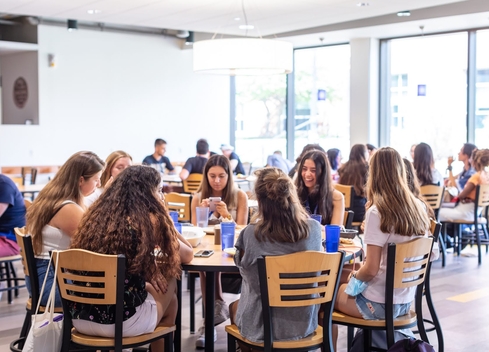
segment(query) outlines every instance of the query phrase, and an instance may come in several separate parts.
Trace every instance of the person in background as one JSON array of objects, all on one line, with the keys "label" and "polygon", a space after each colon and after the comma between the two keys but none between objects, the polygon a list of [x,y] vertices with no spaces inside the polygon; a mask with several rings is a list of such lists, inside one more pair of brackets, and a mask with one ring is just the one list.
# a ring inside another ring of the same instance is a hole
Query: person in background
[{"label": "person in background", "polygon": [[167,142],[164,140],[159,138],[155,140],[154,147],[154,153],[145,157],[142,162],[143,164],[151,166],[161,173],[164,173],[166,168],[171,175],[174,171],[174,168],[170,161],[168,157],[165,156]]},{"label": "person in background", "polygon": [[106,166],[102,173],[100,181],[101,187],[97,188],[92,194],[84,198],[84,203],[86,207],[88,207],[99,198],[102,193],[113,181],[123,170],[132,165],[132,157],[128,153],[119,150],[111,153],[107,158],[105,162]]},{"label": "person in background", "polygon": [[288,174],[292,168],[293,167],[292,163],[288,160],[284,158],[283,159],[282,153],[279,149],[273,153],[273,155],[268,156],[267,160],[267,164],[266,167],[276,167],[280,169],[285,173]]},{"label": "person in background", "polygon": [[341,165],[342,156],[340,150],[336,148],[332,148],[327,151],[327,155],[329,162],[331,170],[331,174],[333,181],[337,182],[339,178],[338,171],[338,170]]},{"label": "person in background", "polygon": [[[365,233],[364,241],[367,246],[368,258],[360,269],[350,275],[363,282],[368,282],[366,289],[355,297],[347,295],[345,291],[348,284],[342,284],[338,290],[335,309],[357,318],[369,320],[385,319],[385,289],[387,254],[388,243],[403,243],[422,236],[426,238],[429,234],[430,222],[424,204],[414,196],[408,187],[404,163],[399,153],[392,148],[387,147],[378,149],[370,161],[367,185],[367,197],[372,204],[366,212]],[[394,293],[394,318],[408,313],[416,292],[416,287],[405,289],[396,289]],[[337,337],[337,328],[333,328],[333,332]]]},{"label": "person in background", "polygon": [[14,228],[25,226],[25,219],[26,209],[23,197],[15,183],[7,175],[0,174],[0,257],[5,257],[19,254],[20,249],[17,243]]},{"label": "person in background", "polygon": [[413,144],[410,149],[410,155],[412,162],[414,159],[414,152],[417,145],[418,144]]},{"label": "person in background", "polygon": [[345,207],[343,194],[334,188],[329,164],[327,156],[324,152],[314,149],[305,153],[300,163],[295,184],[297,189],[299,200],[309,214],[319,214],[322,218],[321,223],[324,225],[332,224],[342,226],[343,224]]},{"label": "person in background", "polygon": [[293,179],[295,179],[297,171],[298,168],[304,154],[311,150],[317,150],[321,151],[325,153],[325,150],[318,144],[307,144],[307,145],[303,147],[303,149],[301,153],[296,159],[296,163],[293,167],[289,172],[288,175]]},{"label": "person in background", "polygon": [[183,180],[187,179],[189,175],[193,173],[202,174],[204,169],[205,164],[206,164],[210,154],[209,151],[209,145],[206,139],[199,139],[196,145],[196,149],[197,155],[188,159],[187,160],[180,173],[179,177]]},{"label": "person in background", "polygon": [[[176,280],[181,274],[180,263],[189,263],[193,258],[193,248],[176,230],[165,206],[160,188],[161,176],[155,169],[144,166],[134,166],[123,171],[113,183],[100,197],[87,212],[73,238],[71,248],[77,248],[108,255],[125,255],[126,267],[124,289],[124,300],[123,337],[135,336],[154,331],[157,325],[161,323],[167,326],[174,325],[178,307],[176,287]],[[69,304],[74,326],[81,334],[114,338],[114,313],[115,305]],[[163,351],[163,339],[151,344],[151,351]],[[159,250],[163,260],[155,260],[155,247]]]},{"label": "person in background", "polygon": [[417,178],[416,173],[412,164],[408,159],[404,158],[403,160],[406,171],[406,175],[408,187],[415,197],[424,203],[429,217],[436,220],[435,213],[431,207],[424,199],[421,195],[421,191],[418,179]]},{"label": "person in background", "polygon": [[456,187],[460,192],[464,188],[467,182],[470,178],[476,171],[472,166],[470,161],[472,153],[477,147],[473,144],[469,143],[465,143],[461,149],[458,154],[458,160],[463,162],[464,166],[462,172],[455,176],[453,175],[452,170],[453,157],[448,157],[448,165],[447,169],[449,173],[448,182],[447,180],[446,186],[452,187]]},{"label": "person in background", "polygon": [[366,200],[367,201],[364,188],[367,180],[368,168],[368,164],[367,160],[369,156],[366,145],[361,144],[356,144],[351,149],[348,161],[342,165],[338,171],[339,177],[338,184],[353,186],[354,193],[352,199],[352,203],[350,209],[354,212],[353,221],[356,222],[360,222],[364,220]]},{"label": "person in background", "polygon": [[434,161],[433,153],[431,148],[428,144],[424,143],[420,143],[415,147],[414,154],[414,158],[413,165],[416,171],[419,182],[421,186],[432,184],[440,185],[443,180],[443,178],[439,171],[435,168]]},{"label": "person in background", "polygon": [[[71,156],[59,170],[54,177],[39,193],[27,213],[26,225],[27,231],[32,237],[33,246],[36,262],[38,281],[42,283],[46,274],[50,257],[50,251],[68,249],[71,243],[71,239],[77,228],[86,209],[82,199],[88,196],[101,186],[100,179],[105,163],[94,152],[82,151]],[[54,270],[51,266],[46,283],[46,287],[41,298],[41,305],[46,305],[54,277]],[[55,305],[61,306],[60,292],[56,292]],[[30,294],[30,280],[26,276],[26,285]]]},{"label": "person in background", "polygon": [[[248,198],[245,192],[241,190],[234,185],[233,177],[229,160],[224,155],[215,155],[210,157],[205,166],[203,177],[199,190],[192,198],[191,211],[191,217],[193,225],[197,225],[196,207],[209,207],[209,197],[220,197],[221,201],[216,204],[216,210],[210,213],[209,219],[217,220],[232,220],[238,225],[246,225],[248,220]],[[214,318],[215,326],[229,318],[229,313],[228,308],[223,298],[223,294],[221,282],[221,276],[219,272],[216,276],[215,295]],[[199,329],[200,335],[196,342],[196,347],[201,348],[205,347],[205,327],[203,326]],[[205,302],[205,295],[206,277],[204,272],[200,272],[200,279],[203,298],[203,302]],[[214,329],[214,335],[216,341],[217,333]]]},{"label": "person in background", "polygon": [[366,147],[368,151],[368,155],[367,162],[369,159],[377,149],[373,144],[366,143]]},{"label": "person in background", "polygon": [[[247,339],[254,342],[263,342],[264,337],[263,332],[262,310],[257,265],[257,257],[269,255],[281,255],[304,251],[322,251],[321,238],[321,227],[318,222],[309,218],[303,207],[300,206],[295,187],[291,179],[280,169],[272,167],[256,171],[257,179],[255,185],[255,192],[258,203],[258,210],[251,222],[240,234],[236,243],[236,253],[234,259],[243,279],[241,296],[239,300],[232,303],[229,307],[231,322],[237,325],[241,334]],[[284,309],[274,311],[274,340],[288,340],[301,338],[310,335],[317,328],[319,305],[298,308]],[[242,351],[249,351],[245,346],[241,346]]]},{"label": "person in background", "polygon": [[245,175],[246,173],[238,155],[234,152],[234,147],[230,145],[226,144],[222,144],[221,146],[221,150],[224,156],[225,156],[230,160],[231,168],[234,174],[239,175],[237,174]]}]

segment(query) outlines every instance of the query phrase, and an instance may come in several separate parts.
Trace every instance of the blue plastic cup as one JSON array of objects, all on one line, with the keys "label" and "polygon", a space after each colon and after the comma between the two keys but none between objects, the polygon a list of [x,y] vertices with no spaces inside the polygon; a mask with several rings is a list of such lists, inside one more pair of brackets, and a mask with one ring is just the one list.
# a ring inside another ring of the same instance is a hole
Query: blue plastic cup
[{"label": "blue plastic cup", "polygon": [[177,231],[181,234],[182,234],[182,224],[178,222],[175,222],[174,225]]},{"label": "blue plastic cup", "polygon": [[222,250],[224,250],[227,248],[234,248],[235,228],[236,224],[233,222],[222,222],[221,225],[221,240]]},{"label": "blue plastic cup", "polygon": [[326,252],[337,252],[339,247],[340,230],[340,226],[336,225],[326,225],[325,228],[325,238]]},{"label": "blue plastic cup", "polygon": [[319,214],[311,214],[310,217],[311,218],[319,222],[320,224],[322,220],[322,216]]},{"label": "blue plastic cup", "polygon": [[169,214],[172,219],[174,223],[177,223],[178,222],[179,214],[177,211],[170,211]]}]

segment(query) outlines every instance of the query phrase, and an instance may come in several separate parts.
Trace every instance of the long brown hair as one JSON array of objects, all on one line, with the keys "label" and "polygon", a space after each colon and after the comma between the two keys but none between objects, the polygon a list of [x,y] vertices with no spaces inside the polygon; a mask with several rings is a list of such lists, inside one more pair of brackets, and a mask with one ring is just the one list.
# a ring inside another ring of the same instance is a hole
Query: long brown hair
[{"label": "long brown hair", "polygon": [[201,199],[205,199],[212,196],[212,188],[209,182],[208,173],[211,167],[218,166],[222,167],[226,173],[228,177],[226,185],[222,191],[222,195],[221,200],[225,203],[229,210],[236,209],[237,205],[237,189],[234,185],[233,174],[231,170],[231,166],[228,158],[223,155],[216,155],[211,156],[205,165],[203,173],[203,178],[198,191],[201,193]]},{"label": "long brown hair", "polygon": [[110,179],[111,175],[111,171],[114,165],[119,159],[127,157],[128,158],[132,161],[132,157],[127,153],[123,151],[120,150],[112,152],[107,158],[106,161],[106,166],[101,176],[101,184],[103,188],[109,179]]},{"label": "long brown hair", "polygon": [[[159,194],[159,190],[161,177],[157,171],[149,166],[140,165],[126,168],[92,205],[84,216],[79,227],[72,240],[71,248],[80,248],[104,254],[123,254],[126,258],[126,273],[140,275],[147,281],[156,278],[157,271],[161,272],[166,278],[177,277],[180,272],[179,248],[176,231],[166,208]],[[164,260],[155,261],[154,253],[156,245],[160,247],[164,255]]]},{"label": "long brown hair", "polygon": [[308,214],[300,204],[295,186],[289,177],[280,169],[272,167],[255,171],[257,178],[255,185],[255,192],[258,203],[258,210],[253,217],[252,222],[256,223],[255,237],[261,242],[265,241],[272,242],[283,242],[294,243],[308,237],[309,233],[309,228],[307,224]]},{"label": "long brown hair", "polygon": [[427,185],[433,183],[433,177],[432,170],[434,166],[434,162],[433,153],[431,148],[428,144],[424,143],[420,143],[415,147],[414,154],[413,165],[415,169],[420,185]]},{"label": "long brown hair", "polygon": [[378,149],[373,155],[370,161],[370,167],[367,185],[367,192],[368,198],[377,208],[380,215],[380,228],[383,233],[395,233],[403,236],[424,235],[429,228],[429,219],[426,211],[408,187],[406,173],[403,160],[399,154],[395,149],[388,147]]},{"label": "long brown hair", "polygon": [[480,149],[478,150],[474,150],[472,153],[472,164],[477,172],[482,171],[485,167],[489,166],[489,149]]},{"label": "long brown hair", "polygon": [[406,172],[407,183],[410,190],[414,196],[425,204],[427,210],[428,216],[434,219],[436,218],[433,210],[429,204],[425,201],[421,194],[420,186],[414,168],[412,164],[408,159],[404,158],[403,160]]},{"label": "long brown hair", "polygon": [[[299,198],[304,207],[309,198],[313,200],[317,205],[318,211],[316,212],[322,216],[322,225],[330,224],[333,210],[333,195],[334,189],[332,181],[331,170],[326,153],[318,150],[312,150],[304,154],[297,170],[296,186]],[[313,191],[310,194],[308,189],[305,185],[302,176],[302,171],[305,161],[310,159],[315,163],[316,169],[316,184]],[[311,212],[315,212],[312,208]]]},{"label": "long brown hair", "polygon": [[70,200],[83,207],[83,197],[79,186],[81,177],[87,180],[102,170],[105,163],[95,153],[87,151],[82,151],[71,156],[59,170],[51,181],[41,190],[28,211],[26,220],[28,233],[32,236],[34,252],[38,256],[42,250],[42,230],[51,220],[58,211],[64,201]]},{"label": "long brown hair", "polygon": [[361,197],[365,197],[365,192],[364,188],[367,180],[368,167],[368,163],[366,159],[367,147],[363,144],[356,144],[351,149],[348,161],[342,165],[338,171],[339,177],[340,175],[339,183],[345,185],[349,185],[353,186],[356,195]]}]

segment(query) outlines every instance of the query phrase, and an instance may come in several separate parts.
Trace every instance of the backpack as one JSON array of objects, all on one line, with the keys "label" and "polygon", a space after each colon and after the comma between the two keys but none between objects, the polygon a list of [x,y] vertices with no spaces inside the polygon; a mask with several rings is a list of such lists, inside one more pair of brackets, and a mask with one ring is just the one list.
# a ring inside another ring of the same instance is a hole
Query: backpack
[{"label": "backpack", "polygon": [[393,345],[387,352],[435,352],[434,347],[427,343],[421,340],[417,340],[413,338],[405,338],[407,339],[400,340]]}]

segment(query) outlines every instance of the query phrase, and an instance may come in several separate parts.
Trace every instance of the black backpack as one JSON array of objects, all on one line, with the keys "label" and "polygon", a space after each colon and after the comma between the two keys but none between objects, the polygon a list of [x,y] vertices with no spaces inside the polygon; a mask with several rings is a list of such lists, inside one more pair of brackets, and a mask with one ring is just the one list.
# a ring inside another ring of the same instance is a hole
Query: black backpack
[{"label": "black backpack", "polygon": [[429,344],[421,340],[417,340],[413,338],[405,338],[407,339],[400,340],[393,345],[387,352],[435,352],[434,347]]}]

